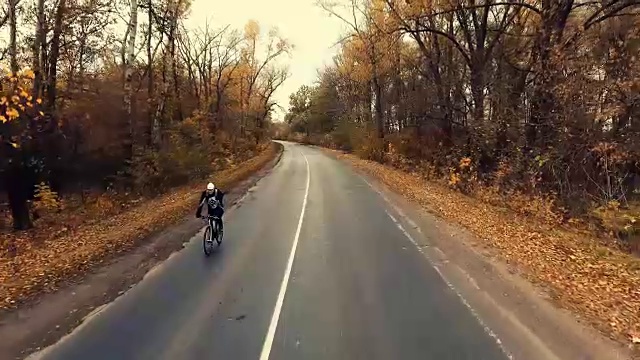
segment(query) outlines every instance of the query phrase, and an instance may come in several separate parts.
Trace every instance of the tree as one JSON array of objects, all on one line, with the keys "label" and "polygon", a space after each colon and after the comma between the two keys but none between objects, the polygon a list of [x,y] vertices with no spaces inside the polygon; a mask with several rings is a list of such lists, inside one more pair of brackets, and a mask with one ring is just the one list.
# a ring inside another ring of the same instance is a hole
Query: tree
[{"label": "tree", "polygon": [[[31,199],[35,200],[35,185],[45,182],[61,197],[84,193],[90,188],[126,193],[165,189],[208,174],[215,160],[232,154],[241,158],[263,144],[276,105],[272,97],[289,74],[284,59],[291,45],[273,30],[261,36],[259,32],[245,37],[239,30],[223,24],[205,25],[204,29],[189,29],[184,21],[189,16],[190,0],[172,0],[113,2],[105,0],[59,0],[52,2],[37,0],[30,3],[7,0],[7,6],[0,13],[0,26],[6,26],[9,35],[7,46],[0,51],[10,64],[11,74],[1,74],[0,101],[0,189],[8,195],[16,230],[33,226]],[[146,16],[139,18],[141,9]],[[119,27],[119,21],[128,26]]]},{"label": "tree", "polygon": [[[294,95],[287,118],[293,131],[305,132],[311,139],[328,138],[343,142],[362,156],[381,161],[400,155],[412,164],[428,164],[442,176],[457,168],[461,158],[472,159],[476,177],[485,185],[497,185],[528,193],[554,194],[566,208],[589,209],[594,198],[597,205],[637,197],[632,180],[640,174],[637,160],[640,156],[637,101],[640,97],[639,83],[632,71],[640,66],[638,31],[640,3],[633,1],[615,1],[604,3],[499,1],[469,2],[427,2],[384,0],[349,0],[320,6],[349,26],[333,65],[322,71],[307,106],[294,105],[304,96]],[[616,160],[614,169],[610,167],[612,155]]]},{"label": "tree", "polygon": [[135,58],[135,43],[137,35],[138,21],[138,5],[137,0],[130,0],[130,17],[127,30],[128,38],[126,44],[126,48],[124,51],[126,55],[126,59],[124,63],[124,90],[123,105],[127,120],[128,133],[125,137],[124,146],[125,159],[127,167],[131,166],[131,162],[133,159],[134,128],[132,114],[132,91],[133,65]]}]

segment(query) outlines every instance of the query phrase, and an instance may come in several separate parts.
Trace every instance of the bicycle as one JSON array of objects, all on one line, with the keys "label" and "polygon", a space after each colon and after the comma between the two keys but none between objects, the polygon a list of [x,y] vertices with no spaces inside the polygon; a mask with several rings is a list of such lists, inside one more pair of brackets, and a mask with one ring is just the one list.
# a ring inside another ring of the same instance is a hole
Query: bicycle
[{"label": "bicycle", "polygon": [[218,248],[221,244],[222,240],[222,236],[219,230],[218,222],[214,220],[219,220],[219,217],[213,216],[203,216],[202,219],[206,221],[207,224],[203,238],[203,249],[206,256],[208,256],[212,253],[214,246],[214,238]]}]

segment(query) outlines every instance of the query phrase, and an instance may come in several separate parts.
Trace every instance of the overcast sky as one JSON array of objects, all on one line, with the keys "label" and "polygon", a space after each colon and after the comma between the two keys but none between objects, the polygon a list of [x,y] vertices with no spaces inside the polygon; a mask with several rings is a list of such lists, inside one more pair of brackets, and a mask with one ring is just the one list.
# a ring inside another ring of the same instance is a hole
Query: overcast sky
[{"label": "overcast sky", "polygon": [[[195,0],[192,6],[190,17],[187,22],[190,27],[205,23],[207,19],[221,26],[227,24],[242,30],[249,19],[253,19],[259,22],[265,34],[271,26],[277,26],[282,36],[290,40],[296,46],[289,61],[291,76],[275,94],[276,101],[287,110],[288,106],[288,95],[304,84],[312,84],[316,78],[317,70],[322,67],[324,63],[329,63],[336,51],[337,47],[332,47],[346,28],[339,19],[332,17],[315,5],[315,0]],[[277,117],[282,118],[283,114],[279,113]]]}]

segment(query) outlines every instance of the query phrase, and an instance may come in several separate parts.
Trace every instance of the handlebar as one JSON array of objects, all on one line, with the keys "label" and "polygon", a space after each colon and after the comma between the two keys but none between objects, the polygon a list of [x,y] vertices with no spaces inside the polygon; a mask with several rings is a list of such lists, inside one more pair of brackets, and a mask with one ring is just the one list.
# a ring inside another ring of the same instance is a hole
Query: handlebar
[{"label": "handlebar", "polygon": [[212,219],[219,219],[219,217],[217,216],[212,216],[206,215],[208,216],[201,216],[201,219],[205,220]]}]

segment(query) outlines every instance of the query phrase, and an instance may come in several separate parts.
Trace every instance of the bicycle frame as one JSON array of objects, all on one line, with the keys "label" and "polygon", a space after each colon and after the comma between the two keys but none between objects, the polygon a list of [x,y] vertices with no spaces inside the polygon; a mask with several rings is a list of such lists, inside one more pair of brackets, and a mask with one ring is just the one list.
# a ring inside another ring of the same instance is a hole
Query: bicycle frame
[{"label": "bicycle frame", "polygon": [[220,217],[216,216],[206,216],[208,217],[204,217],[207,222],[207,223],[210,228],[211,226],[212,232],[214,228],[216,231],[216,233],[219,229],[218,230],[215,226],[214,220],[220,220]]}]

